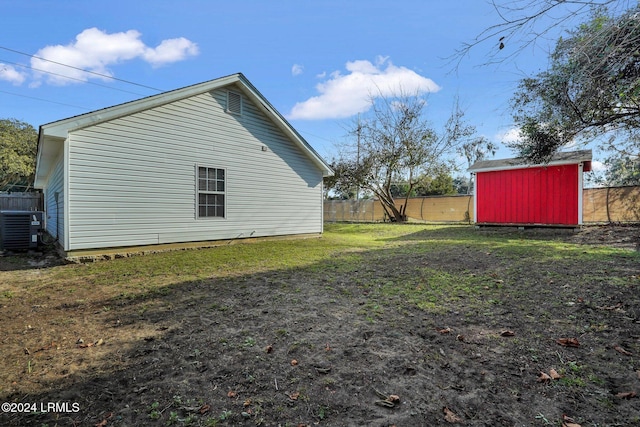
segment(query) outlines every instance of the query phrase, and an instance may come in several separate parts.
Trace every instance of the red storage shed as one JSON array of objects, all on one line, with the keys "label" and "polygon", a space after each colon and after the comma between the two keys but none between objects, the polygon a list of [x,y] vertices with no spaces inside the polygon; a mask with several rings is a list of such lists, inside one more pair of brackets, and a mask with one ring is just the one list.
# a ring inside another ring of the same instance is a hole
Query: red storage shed
[{"label": "red storage shed", "polygon": [[592,150],[557,153],[549,163],[532,165],[523,163],[521,159],[510,159],[479,161],[470,167],[469,171],[475,174],[474,209],[474,220],[476,224],[495,225],[527,225],[574,226],[582,224],[583,172],[591,171]]}]

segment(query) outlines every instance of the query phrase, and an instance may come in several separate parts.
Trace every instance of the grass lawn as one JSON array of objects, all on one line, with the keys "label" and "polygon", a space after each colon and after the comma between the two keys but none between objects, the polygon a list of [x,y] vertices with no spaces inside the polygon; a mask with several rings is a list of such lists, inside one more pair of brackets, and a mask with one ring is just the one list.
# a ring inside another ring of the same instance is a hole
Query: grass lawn
[{"label": "grass lawn", "polygon": [[[640,422],[640,292],[640,253],[608,246],[605,239],[579,240],[579,233],[556,230],[475,229],[466,225],[328,224],[321,239],[259,241],[200,250],[175,251],[86,264],[59,264],[36,268],[37,261],[27,255],[0,257],[0,356],[5,362],[0,374],[0,392],[3,402],[13,402],[13,412],[0,412],[0,425],[178,425],[212,426],[217,425],[409,425],[563,425],[563,414],[583,426],[633,425]],[[67,402],[70,407],[41,408],[49,402]]]}]

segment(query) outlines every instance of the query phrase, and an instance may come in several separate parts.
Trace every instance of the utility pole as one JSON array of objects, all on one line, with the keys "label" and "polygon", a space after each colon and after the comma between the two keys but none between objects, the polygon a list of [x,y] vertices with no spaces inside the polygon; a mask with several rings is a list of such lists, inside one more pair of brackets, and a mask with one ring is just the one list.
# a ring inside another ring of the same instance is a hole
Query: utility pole
[{"label": "utility pole", "polygon": [[[359,169],[360,161],[360,142],[361,130],[360,117],[360,113],[358,113],[357,122],[357,127],[356,131],[357,139],[357,166]],[[359,188],[360,190],[359,183],[357,184],[356,195],[356,200],[359,201]]]}]

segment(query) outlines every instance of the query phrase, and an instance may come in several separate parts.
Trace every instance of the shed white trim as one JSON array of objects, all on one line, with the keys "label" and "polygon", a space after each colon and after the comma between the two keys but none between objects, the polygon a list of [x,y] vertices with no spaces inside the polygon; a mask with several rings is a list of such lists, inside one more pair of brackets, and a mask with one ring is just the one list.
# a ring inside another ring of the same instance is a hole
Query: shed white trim
[{"label": "shed white trim", "polygon": [[592,150],[580,150],[578,151],[556,153],[548,163],[540,164],[530,164],[526,163],[520,158],[515,158],[492,160],[484,160],[476,162],[467,170],[472,173],[505,170],[524,169],[558,165],[577,164],[592,161]]}]

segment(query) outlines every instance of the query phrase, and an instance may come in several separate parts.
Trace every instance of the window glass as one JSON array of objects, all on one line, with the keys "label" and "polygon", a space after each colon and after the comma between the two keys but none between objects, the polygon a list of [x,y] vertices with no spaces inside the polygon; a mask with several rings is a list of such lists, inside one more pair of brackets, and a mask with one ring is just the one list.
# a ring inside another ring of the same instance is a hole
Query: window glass
[{"label": "window glass", "polygon": [[225,170],[217,168],[198,167],[198,217],[225,217]]}]

